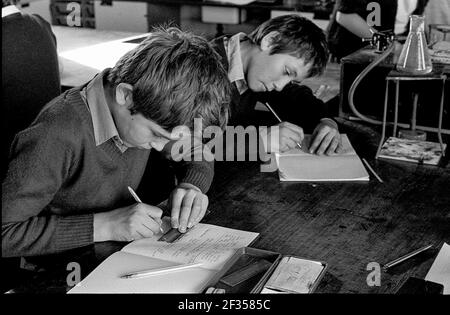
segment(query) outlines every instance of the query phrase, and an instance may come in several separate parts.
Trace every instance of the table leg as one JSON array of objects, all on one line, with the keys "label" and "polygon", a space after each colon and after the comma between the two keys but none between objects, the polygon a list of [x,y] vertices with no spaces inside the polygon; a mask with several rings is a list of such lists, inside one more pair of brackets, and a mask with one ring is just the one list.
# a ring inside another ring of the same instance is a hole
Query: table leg
[{"label": "table leg", "polygon": [[398,111],[399,93],[399,80],[396,80],[395,82],[396,86],[395,97],[395,106],[394,119],[393,136],[395,137],[397,136],[397,132],[398,116]]},{"label": "table leg", "polygon": [[444,76],[442,82],[442,90],[440,106],[439,114],[438,131],[438,138],[440,145],[442,153],[442,156],[445,156],[445,152],[443,144],[442,135],[442,124],[443,112],[445,93],[445,88],[446,76]]},{"label": "table leg", "polygon": [[380,155],[381,148],[384,142],[385,136],[386,123],[387,115],[388,95],[389,81],[390,80],[386,80],[386,87],[385,98],[383,115],[382,128],[382,133],[380,141],[375,158],[378,159],[379,153]]},{"label": "table leg", "polygon": [[413,108],[412,116],[411,121],[411,130],[414,131],[415,131],[416,127],[416,117],[417,113],[418,97],[419,97],[418,93],[414,93]]}]

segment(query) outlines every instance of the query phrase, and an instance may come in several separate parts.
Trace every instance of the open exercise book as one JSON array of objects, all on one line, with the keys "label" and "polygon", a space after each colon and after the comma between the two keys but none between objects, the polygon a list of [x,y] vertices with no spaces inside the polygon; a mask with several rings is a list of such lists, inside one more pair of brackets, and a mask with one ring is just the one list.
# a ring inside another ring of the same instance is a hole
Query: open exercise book
[{"label": "open exercise book", "polygon": [[342,139],[343,151],[342,153],[329,156],[325,155],[317,155],[306,152],[310,146],[311,139],[311,135],[306,135],[302,143],[302,150],[298,149],[293,149],[284,153],[276,154],[276,159],[279,173],[280,181],[322,182],[333,181],[369,181],[369,176],[360,159],[353,148],[346,134],[341,134]]},{"label": "open exercise book", "polygon": [[[214,225],[199,223],[172,244],[162,241],[157,241],[162,234],[158,234],[153,237],[135,241],[125,246],[122,250],[111,255],[75,287],[67,293],[200,293],[215,274],[239,248],[247,246],[256,239],[259,233],[250,232],[222,227]],[[125,279],[119,278],[125,274],[146,270],[196,262],[204,263],[199,267],[194,267],[170,273],[154,275],[145,278]],[[163,221],[163,229],[166,231],[170,229],[170,219],[165,217]]]}]

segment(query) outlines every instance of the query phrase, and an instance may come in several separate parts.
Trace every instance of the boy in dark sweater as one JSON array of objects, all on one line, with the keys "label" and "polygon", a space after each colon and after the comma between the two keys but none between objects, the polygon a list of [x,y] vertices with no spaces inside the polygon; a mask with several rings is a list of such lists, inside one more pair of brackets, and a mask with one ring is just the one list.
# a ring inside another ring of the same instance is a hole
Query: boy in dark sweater
[{"label": "boy in dark sweater", "polygon": [[[185,142],[192,136],[176,132],[179,125],[193,129],[194,118],[200,118],[204,127],[211,125],[225,126],[227,120],[230,88],[226,73],[210,44],[200,37],[173,28],[157,30],[136,48],[124,55],[112,69],[107,69],[83,86],[67,91],[46,105],[31,126],[18,134],[12,145],[8,172],[2,186],[2,257],[30,256],[54,253],[106,240],[127,241],[147,237],[159,232],[162,212],[159,208],[143,203],[135,203],[126,186],[137,188],[140,183],[152,148],[163,152],[165,156],[174,158],[170,149],[179,141]],[[183,232],[203,219],[208,203],[207,192],[213,177],[213,163],[181,161],[175,164],[179,184],[169,198],[172,226]],[[201,149],[201,141],[196,143],[195,149]],[[190,149],[179,154],[192,154]]]},{"label": "boy in dark sweater", "polygon": [[[230,125],[261,125],[261,121],[255,120],[255,106],[258,101],[264,104],[268,102],[283,122],[278,124],[278,128],[268,129],[266,134],[260,134],[263,143],[267,139],[280,139],[264,145],[268,152],[283,152],[296,147],[297,142],[301,143],[304,136],[304,129],[309,133],[313,133],[313,141],[309,149],[310,153],[323,154],[330,154],[339,153],[341,149],[341,141],[336,122],[326,116],[324,103],[316,97],[308,87],[299,84],[302,80],[322,73],[328,59],[327,43],[323,31],[312,22],[297,15],[284,15],[266,21],[249,34],[239,33],[231,37],[221,37],[213,40],[213,45],[222,58],[222,62],[227,70],[229,79],[232,83],[233,90],[231,108]],[[271,132],[278,132],[278,135],[270,135]]]}]

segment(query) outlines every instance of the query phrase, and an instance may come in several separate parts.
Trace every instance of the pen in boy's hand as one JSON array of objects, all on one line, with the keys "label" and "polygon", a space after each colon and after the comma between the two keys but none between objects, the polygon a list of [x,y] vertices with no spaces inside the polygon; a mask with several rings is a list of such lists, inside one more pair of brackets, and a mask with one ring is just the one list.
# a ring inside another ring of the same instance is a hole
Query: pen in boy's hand
[{"label": "pen in boy's hand", "polygon": [[[276,113],[267,102],[265,104],[266,106],[275,117],[278,121],[280,124],[282,121]],[[300,149],[302,149],[302,147],[300,143],[296,142],[297,147]]]},{"label": "pen in boy's hand", "polygon": [[[128,189],[131,194],[135,200],[136,202],[141,203],[142,203],[141,199],[138,196],[134,190],[129,186],[128,185]],[[160,219],[159,226],[160,224],[159,228],[161,232],[161,233],[165,233],[164,232],[162,228],[162,222]]]}]

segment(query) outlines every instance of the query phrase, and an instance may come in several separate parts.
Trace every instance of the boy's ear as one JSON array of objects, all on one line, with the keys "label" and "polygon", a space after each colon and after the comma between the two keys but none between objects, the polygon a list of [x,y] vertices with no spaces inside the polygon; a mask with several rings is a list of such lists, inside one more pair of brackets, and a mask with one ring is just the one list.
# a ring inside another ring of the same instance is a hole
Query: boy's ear
[{"label": "boy's ear", "polygon": [[128,107],[133,103],[132,93],[133,91],[133,86],[129,84],[125,83],[119,83],[116,88],[115,93],[115,101],[120,105]]},{"label": "boy's ear", "polygon": [[270,51],[271,48],[273,44],[274,39],[279,35],[279,32],[275,31],[272,31],[263,37],[260,44],[260,47],[262,51]]}]

